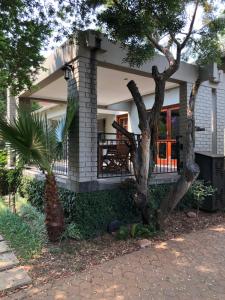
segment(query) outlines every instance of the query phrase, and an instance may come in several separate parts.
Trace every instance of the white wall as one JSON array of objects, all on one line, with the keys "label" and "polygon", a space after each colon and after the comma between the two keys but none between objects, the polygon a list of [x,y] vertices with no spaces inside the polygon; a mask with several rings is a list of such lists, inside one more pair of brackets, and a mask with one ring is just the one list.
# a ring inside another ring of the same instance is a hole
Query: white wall
[{"label": "white wall", "polygon": [[66,111],[67,105],[61,104],[60,105],[56,105],[52,107],[45,109],[39,109],[41,110],[36,112],[44,116],[46,115],[47,119],[54,120],[58,120],[62,118],[66,113]]},{"label": "white wall", "polygon": [[[129,117],[130,121],[131,131],[137,134],[141,132],[140,131],[138,127],[138,115],[136,106],[134,102],[132,100],[131,104],[131,108],[129,112]],[[164,106],[172,105],[174,104],[178,104],[179,102],[179,88],[174,88],[176,89],[167,90],[165,95]],[[154,102],[154,95],[148,95],[143,97],[145,104],[147,109],[151,109]]]}]

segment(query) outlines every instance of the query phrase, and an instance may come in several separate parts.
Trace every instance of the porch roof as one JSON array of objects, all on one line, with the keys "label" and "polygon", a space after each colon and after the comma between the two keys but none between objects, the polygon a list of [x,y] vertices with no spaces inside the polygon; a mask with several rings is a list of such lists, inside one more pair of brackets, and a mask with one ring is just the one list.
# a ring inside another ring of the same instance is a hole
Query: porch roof
[{"label": "porch roof", "polygon": [[[157,54],[151,61],[147,62],[139,68],[135,67],[131,67],[122,60],[126,54],[125,50],[121,48],[120,44],[114,44],[102,36],[101,48],[97,53],[97,83],[98,105],[105,106],[131,99],[130,94],[126,86],[127,82],[132,79],[136,82],[140,90],[143,95],[154,93],[154,82],[151,76],[152,65],[157,64],[160,71],[164,70],[167,64],[165,57]],[[62,69],[65,63],[70,63],[80,56],[90,57],[90,49],[94,47],[94,40],[95,36],[91,31],[86,31],[86,38],[78,45],[67,42],[63,45],[55,50],[46,60],[43,66],[46,69],[40,73],[37,79],[34,83],[35,89],[23,92],[20,97],[33,99],[41,101],[61,101],[66,102],[67,96],[67,86]],[[196,66],[182,62],[179,70],[175,73],[170,82],[168,82],[166,88],[172,88],[177,86],[180,81],[185,81],[192,82],[196,79],[198,71]]]},{"label": "porch roof", "polygon": [[[139,88],[142,95],[145,95],[154,93],[154,82],[152,78],[139,75],[131,73],[108,68],[102,67],[97,67],[97,97],[98,105],[105,107],[112,104],[118,103],[123,101],[127,101],[131,99],[131,95],[126,85],[130,80],[134,80]],[[52,101],[60,103],[67,101],[67,84],[63,76],[61,76],[44,87],[32,93],[29,98],[40,101]],[[166,89],[177,87],[178,84],[171,82],[166,82]]]}]

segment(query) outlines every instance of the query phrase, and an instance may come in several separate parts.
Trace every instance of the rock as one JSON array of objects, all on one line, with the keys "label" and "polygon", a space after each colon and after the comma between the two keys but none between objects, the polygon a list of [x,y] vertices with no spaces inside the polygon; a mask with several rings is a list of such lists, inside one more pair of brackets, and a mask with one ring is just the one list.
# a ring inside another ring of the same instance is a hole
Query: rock
[{"label": "rock", "polygon": [[190,218],[196,218],[197,216],[198,215],[194,212],[191,211],[187,212],[187,216]]},{"label": "rock", "polygon": [[13,267],[18,264],[19,264],[19,262],[15,255],[11,252],[8,252],[0,254],[0,273],[3,270],[5,270]]},{"label": "rock", "polygon": [[140,247],[141,248],[145,248],[151,246],[151,241],[147,239],[141,239],[143,240],[138,240],[138,244]]},{"label": "rock", "polygon": [[0,292],[3,291],[14,288],[14,289],[31,283],[31,279],[28,275],[22,268],[18,267],[16,268],[12,268],[12,269],[0,272]]},{"label": "rock", "polygon": [[8,245],[7,245],[5,241],[1,241],[0,244],[0,253],[2,253],[10,251],[10,249]]},{"label": "rock", "polygon": [[112,221],[109,225],[108,224],[107,231],[112,234],[119,230],[122,225],[122,223],[120,221],[116,220]]}]

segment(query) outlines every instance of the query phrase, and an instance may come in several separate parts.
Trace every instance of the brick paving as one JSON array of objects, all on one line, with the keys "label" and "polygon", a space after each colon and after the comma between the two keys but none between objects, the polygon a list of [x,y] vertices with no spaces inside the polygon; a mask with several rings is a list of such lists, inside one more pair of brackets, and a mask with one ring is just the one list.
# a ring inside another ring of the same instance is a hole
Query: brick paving
[{"label": "brick paving", "polygon": [[45,286],[28,289],[4,299],[14,299],[57,300],[72,299],[77,300],[84,299],[113,300],[141,299],[145,300],[156,299],[167,299],[165,300],[176,299],[184,300],[197,299],[225,299],[225,224],[219,226],[185,235],[175,239],[150,245],[150,247],[115,259],[68,278],[60,279],[51,284]]}]

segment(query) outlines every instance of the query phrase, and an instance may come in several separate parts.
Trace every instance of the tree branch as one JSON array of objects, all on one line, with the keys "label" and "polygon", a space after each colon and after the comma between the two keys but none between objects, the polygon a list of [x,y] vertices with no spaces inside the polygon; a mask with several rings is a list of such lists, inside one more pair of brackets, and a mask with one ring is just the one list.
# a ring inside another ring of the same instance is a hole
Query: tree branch
[{"label": "tree branch", "polygon": [[137,108],[139,117],[139,127],[141,131],[145,130],[149,128],[147,118],[147,111],[141,95],[136,84],[132,79],[127,85],[128,88],[131,93]]},{"label": "tree branch", "polygon": [[158,50],[163,54],[164,54],[167,59],[169,63],[169,65],[172,65],[173,64],[175,60],[173,55],[169,49],[169,48],[161,46],[156,40],[155,38],[150,35],[147,36],[149,40],[157,50]]},{"label": "tree branch", "polygon": [[115,120],[112,124],[112,127],[119,131],[121,133],[126,137],[127,137],[130,142],[131,146],[131,151],[134,152],[136,151],[137,147],[135,139],[135,135],[134,134],[129,132],[123,127],[118,123]]},{"label": "tree branch", "polygon": [[181,45],[181,50],[185,47],[192,33],[193,28],[195,20],[198,7],[199,3],[199,0],[197,0],[196,3],[194,11],[190,25],[188,32],[184,40]]}]

